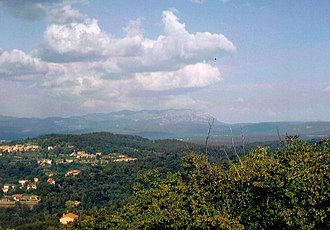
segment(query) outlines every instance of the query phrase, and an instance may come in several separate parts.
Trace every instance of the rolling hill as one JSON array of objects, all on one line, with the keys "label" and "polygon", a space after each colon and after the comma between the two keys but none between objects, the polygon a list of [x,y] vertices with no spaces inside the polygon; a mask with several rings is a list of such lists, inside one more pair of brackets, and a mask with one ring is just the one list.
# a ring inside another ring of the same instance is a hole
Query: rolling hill
[{"label": "rolling hill", "polygon": [[278,139],[278,131],[283,135],[288,134],[290,135],[297,134],[304,138],[317,138],[330,136],[330,122],[272,122],[254,123],[226,124],[215,119],[209,114],[200,111],[190,110],[153,110],[131,111],[125,110],[119,112],[90,114],[65,118],[61,117],[37,118],[20,118],[4,116],[0,116],[0,140],[12,140],[36,136],[44,134],[58,133],[65,134],[75,134],[104,131],[122,134],[127,134],[136,135],[152,139],[177,138],[181,138],[204,139],[207,134],[209,123],[214,119],[211,135],[216,138],[226,138],[234,136],[240,136],[242,133],[251,140],[260,140],[271,140]]}]

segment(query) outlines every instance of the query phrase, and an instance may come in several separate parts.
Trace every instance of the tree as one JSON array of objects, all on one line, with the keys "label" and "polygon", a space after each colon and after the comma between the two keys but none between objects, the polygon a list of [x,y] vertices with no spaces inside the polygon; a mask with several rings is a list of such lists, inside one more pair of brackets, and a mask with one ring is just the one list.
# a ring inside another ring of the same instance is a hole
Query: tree
[{"label": "tree", "polygon": [[238,177],[235,170],[230,170],[226,175],[223,188],[224,200],[228,201],[230,205],[226,207],[226,210],[230,210],[229,214],[237,216],[242,224],[248,228],[273,228],[298,229],[325,228],[329,227],[330,201],[330,162],[329,153],[330,148],[329,141],[326,140],[319,144],[308,144],[295,138],[287,140],[284,147],[270,154],[267,148],[258,148],[252,151],[247,157],[243,158],[242,165],[239,169],[240,177]]},{"label": "tree", "polygon": [[309,144],[295,138],[285,141],[283,147],[273,152],[268,152],[268,148],[258,147],[242,158],[241,162],[234,164],[227,170],[216,164],[209,163],[206,155],[190,154],[183,159],[183,172],[170,173],[163,180],[156,171],[149,171],[134,188],[135,191],[129,202],[116,212],[111,212],[103,210],[81,220],[75,227],[82,229],[101,229],[108,228],[131,229],[239,229],[245,228],[250,229],[326,229],[330,227],[330,141],[326,140],[317,144]]}]

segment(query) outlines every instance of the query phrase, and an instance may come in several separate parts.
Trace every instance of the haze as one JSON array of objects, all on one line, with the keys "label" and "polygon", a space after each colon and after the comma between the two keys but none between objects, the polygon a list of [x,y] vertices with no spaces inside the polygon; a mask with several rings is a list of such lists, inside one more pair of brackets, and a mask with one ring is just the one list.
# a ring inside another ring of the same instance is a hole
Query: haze
[{"label": "haze", "polygon": [[224,122],[299,121],[330,120],[330,0],[279,1],[217,0],[117,1],[99,0],[0,0],[0,115],[23,117],[69,116],[100,112],[104,113],[123,110],[198,109],[209,113]]}]

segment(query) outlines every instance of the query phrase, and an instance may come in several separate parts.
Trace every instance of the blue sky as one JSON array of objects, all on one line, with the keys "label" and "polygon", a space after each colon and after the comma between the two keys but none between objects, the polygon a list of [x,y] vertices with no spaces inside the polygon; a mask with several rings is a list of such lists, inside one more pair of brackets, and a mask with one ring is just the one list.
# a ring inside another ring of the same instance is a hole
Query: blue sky
[{"label": "blue sky", "polygon": [[0,115],[27,117],[68,116],[99,112],[109,112],[122,110],[163,109],[195,109],[207,112],[224,122],[296,121],[330,120],[330,1],[325,0],[315,1],[309,0],[291,1],[207,0],[138,0],[126,1],[86,0],[0,0]]}]

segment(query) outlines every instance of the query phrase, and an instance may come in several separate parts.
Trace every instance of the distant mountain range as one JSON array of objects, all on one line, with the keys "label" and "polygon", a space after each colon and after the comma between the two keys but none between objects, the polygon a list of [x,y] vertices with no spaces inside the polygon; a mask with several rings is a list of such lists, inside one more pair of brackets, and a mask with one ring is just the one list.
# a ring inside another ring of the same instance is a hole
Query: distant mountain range
[{"label": "distant mountain range", "polygon": [[261,137],[265,140],[277,138],[278,131],[283,135],[287,133],[290,135],[297,134],[305,138],[330,137],[330,122],[270,122],[258,123],[226,124],[215,119],[209,114],[200,111],[190,110],[157,110],[129,111],[125,110],[119,112],[90,114],[65,118],[60,117],[38,118],[19,118],[4,116],[0,116],[0,140],[12,140],[53,133],[72,134],[106,131],[115,133],[137,135],[144,137],[153,139],[172,138],[205,138],[209,127],[209,122],[213,122],[211,135],[214,137],[224,138],[232,136],[239,136],[243,133],[247,138],[259,140]]}]

